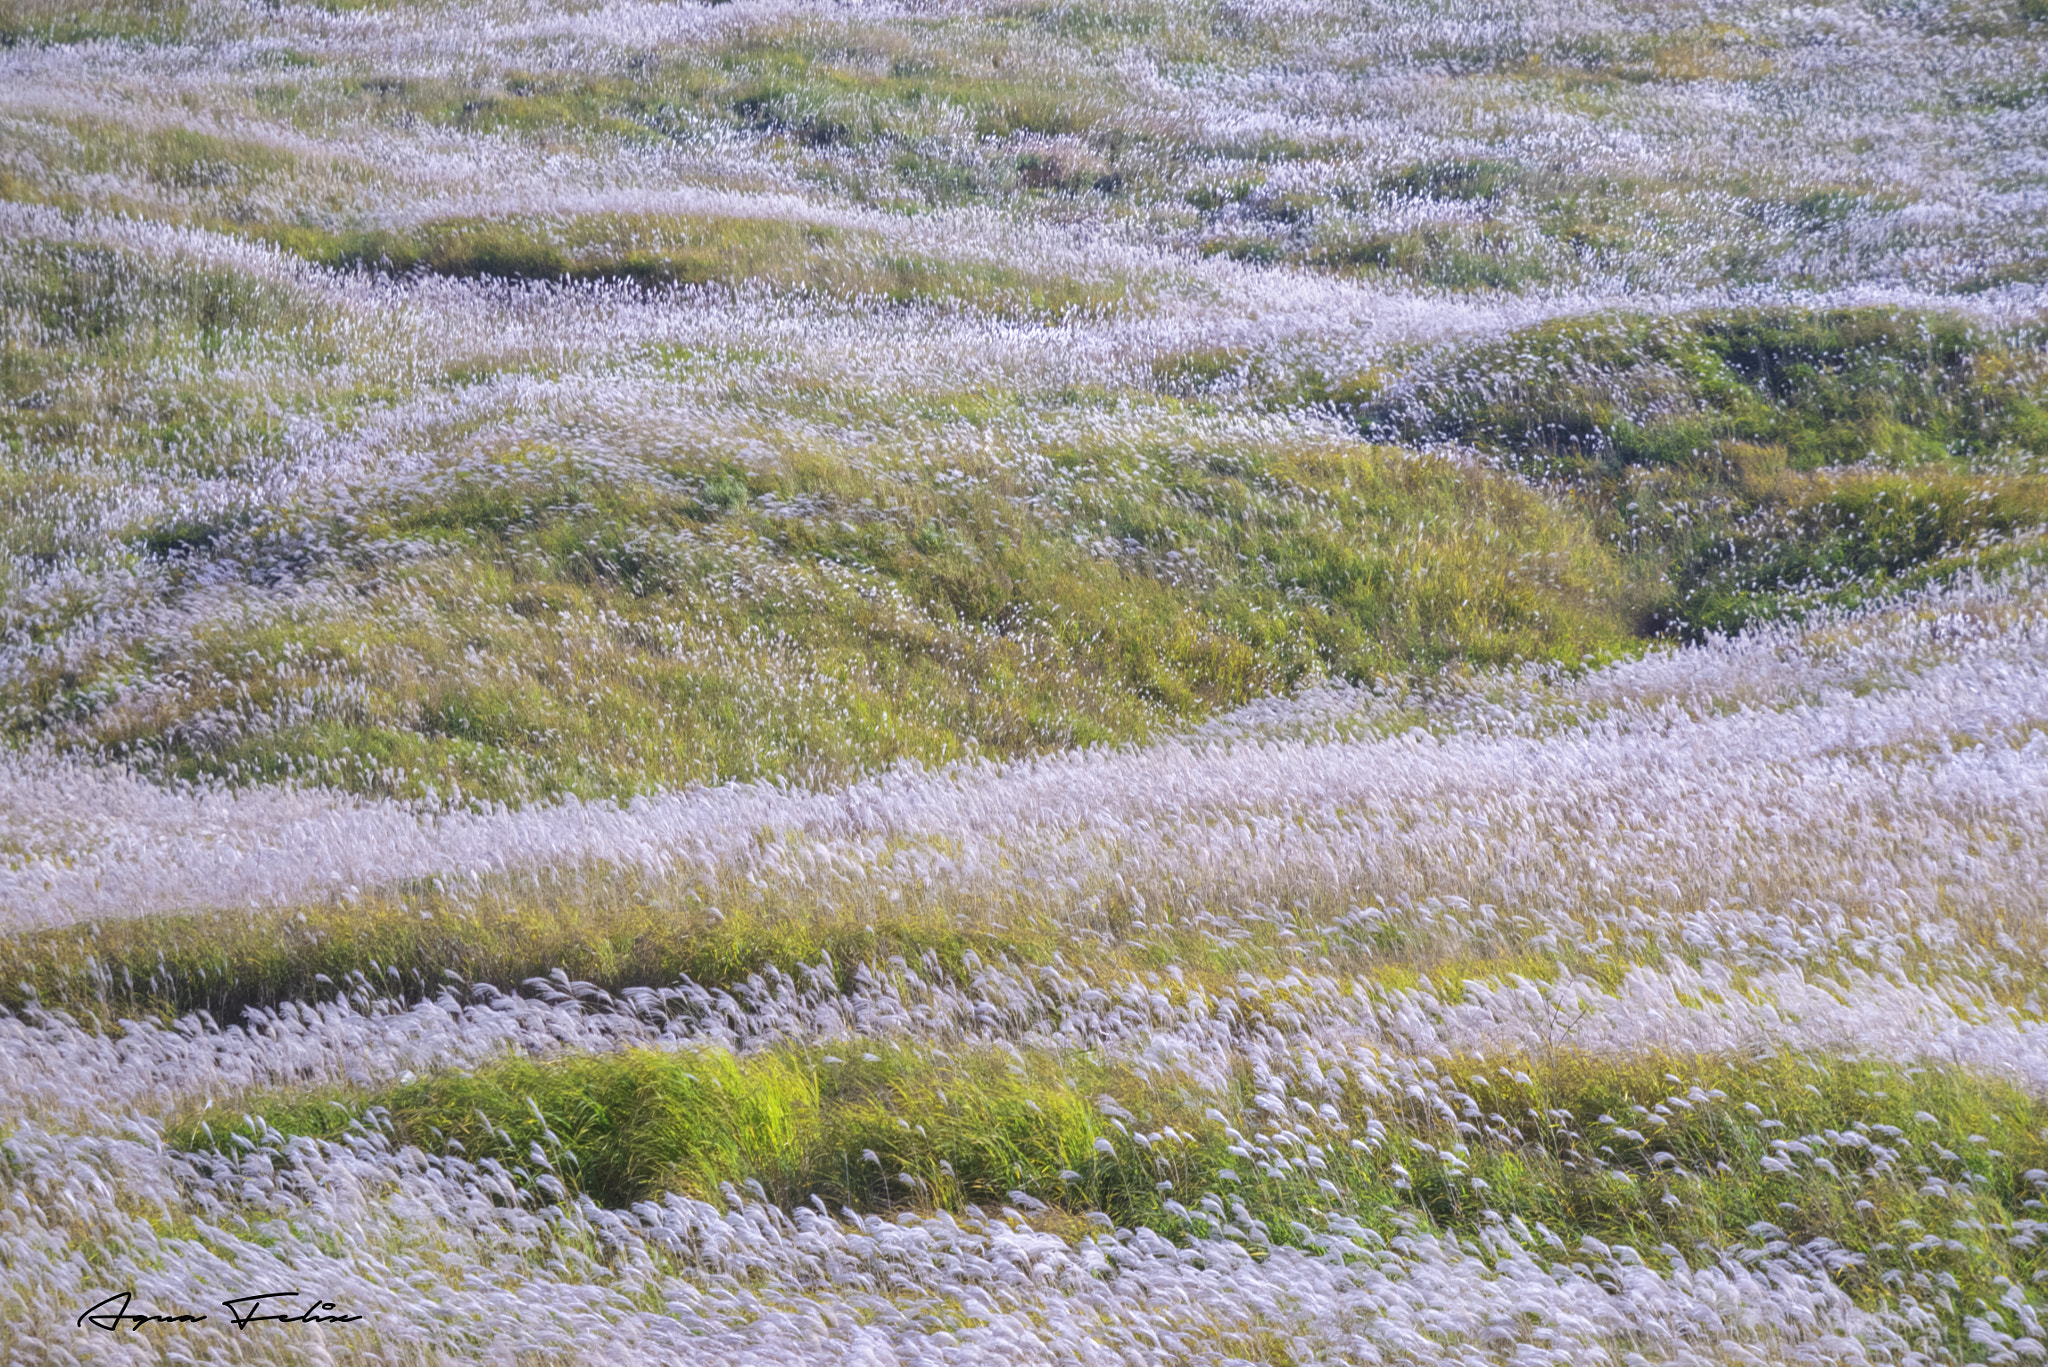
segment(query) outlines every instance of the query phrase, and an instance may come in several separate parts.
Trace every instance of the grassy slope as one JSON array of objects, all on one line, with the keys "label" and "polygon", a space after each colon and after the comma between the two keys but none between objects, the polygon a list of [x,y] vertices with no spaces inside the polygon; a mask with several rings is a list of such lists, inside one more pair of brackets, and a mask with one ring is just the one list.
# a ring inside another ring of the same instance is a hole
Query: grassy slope
[{"label": "grassy slope", "polygon": [[[32,248],[4,284],[9,312],[36,320],[0,347],[0,435],[11,456],[0,534],[12,555],[103,570],[304,569],[361,596],[360,611],[217,625],[182,647],[117,645],[31,662],[0,689],[12,735],[119,754],[181,777],[312,781],[368,793],[514,800],[769,774],[828,781],[890,763],[1132,740],[1306,680],[1623,651],[1656,630],[1693,635],[2022,554],[2048,514],[2040,338],[1978,338],[1950,319],[1874,311],[1592,318],[1355,377],[1264,372],[1259,356],[1191,349],[1129,393],[928,393],[903,438],[988,438],[1138,410],[1144,441],[1047,440],[946,483],[820,441],[749,465],[707,448],[624,469],[545,443],[512,443],[311,527],[287,513],[136,518],[109,541],[78,538],[47,506],[146,472],[198,479],[256,468],[280,448],[274,413],[235,377],[251,358],[290,357],[314,410],[370,415],[399,393],[350,368],[343,330],[300,295],[222,270],[166,273],[124,253]],[[755,1181],[777,1201],[956,1207],[1035,1195],[1076,1229],[1084,1215],[1289,1242],[1330,1199],[1265,1163],[1315,1154],[1341,1205],[1385,1238],[1413,1219],[1464,1231],[1496,1216],[1650,1249],[1826,1240],[1846,1253],[1840,1277],[1866,1303],[1993,1301],[2040,1272],[2032,1228],[2047,1116],[2038,1100],[1972,1075],[1799,1058],[1443,1060],[1430,1090],[1452,1113],[1351,1088],[1332,1116],[1261,1118],[1253,1084],[1207,1098],[1091,1058],[776,1051],[520,1060],[375,1091],[260,1096],[172,1120],[177,1144],[233,1144],[217,1116],[245,1108],[282,1133],[337,1137],[376,1107],[397,1140],[509,1162],[537,1192],[558,1179],[609,1202]],[[349,73],[250,96],[305,131],[344,118],[561,145],[602,138],[651,147],[705,125],[774,141],[810,186],[890,209],[997,201],[1128,206],[1194,252],[1413,286],[1511,288],[1644,268],[1623,204],[1683,228],[1664,187],[1432,154],[1334,183],[1286,176],[1325,150],[1280,140],[1188,146],[1133,115],[1104,62],[1055,91],[1009,74],[1046,51],[1110,53],[1135,32],[1183,62],[1241,57],[1271,35],[1128,10],[1111,23],[1065,7],[975,34],[826,40],[799,29],[604,78],[488,72],[471,84]],[[1104,974],[1177,966],[1198,986],[1290,962],[1296,949],[1173,939],[1110,950],[1036,929],[972,930],[960,909],[768,909],[719,922],[622,884],[604,898],[520,896],[492,906],[400,893],[300,920],[220,914],[0,941],[9,1000],[108,1016],[272,1006],[351,984],[425,997],[448,975],[508,985],[557,967],[605,988],[907,961],[960,977],[969,961],[1093,955]],[[339,171],[268,143],[172,129],[129,141],[81,136],[43,178],[0,171],[8,199],[148,213],[247,236],[324,267],[446,277],[865,296],[1028,323],[1147,303],[1147,281],[919,255],[857,230],[686,212],[439,218],[393,228],[330,206],[292,219],[265,211],[264,192]],[[1440,52],[1447,64],[1600,114],[1645,80],[1740,77],[1760,59],[1728,36],[1700,31],[1589,51]],[[1306,437],[1201,442],[1202,421],[1256,406],[1333,411],[1385,443],[1460,442],[1496,462],[1485,469]],[[109,6],[84,17],[10,10],[5,42],[168,37],[183,10]],[[1873,206],[1866,186],[1754,192],[1808,233]],[[1497,980],[1538,966],[1384,962],[1322,944],[1368,983],[1427,973]],[[0,607],[15,642],[58,641],[92,605],[42,601]],[[1421,200],[1471,211],[1459,221],[1381,232],[1369,211]],[[680,381],[730,358],[672,353],[633,359]],[[844,415],[836,394],[786,401],[771,420]],[[126,171],[128,191],[87,204],[73,186]],[[428,379],[451,397],[495,378],[468,367]],[[89,432],[100,468],[50,471]],[[1738,284],[1761,249],[1725,252],[1717,268]],[[1966,286],[2023,277],[2009,261]]]},{"label": "grassy slope", "polygon": [[[0,687],[11,733],[119,756],[180,778],[304,781],[407,797],[525,800],[778,774],[824,782],[889,764],[1132,740],[1301,682],[1530,658],[1577,662],[1659,630],[1694,636],[2014,550],[2048,514],[2033,464],[2048,440],[2039,338],[1984,339],[1942,316],[1716,312],[1685,321],[1600,316],[1350,375],[1303,374],[1233,350],[1162,357],[1148,389],[1076,393],[928,392],[914,415],[828,393],[746,397],[763,428],[863,420],[908,452],[935,438],[996,451],[960,481],[810,438],[748,463],[695,443],[630,470],[548,444],[497,439],[418,486],[370,494],[345,525],[292,509],[143,519],[113,545],[64,543],[20,500],[0,525],[13,552],[184,577],[216,567],[260,581],[312,571],[364,607],[204,629],[189,647],[70,641],[65,603],[0,610],[0,629],[39,645]],[[1257,65],[1285,33],[1198,9],[1138,6],[1095,17],[1025,6],[994,23],[748,27],[610,69],[539,72],[493,65],[428,77],[293,56],[272,79],[218,96],[301,140],[166,125],[130,132],[83,112],[61,132],[22,131],[40,170],[7,172],[10,199],[141,213],[261,240],[325,266],[423,276],[781,290],[1044,321],[1156,303],[1144,275],[907,248],[881,231],[705,208],[451,214],[380,221],[364,207],[414,194],[341,140],[421,130],[496,140],[520,156],[748,139],[815,195],[870,209],[994,204],[1033,220],[1100,214],[1194,251],[1453,290],[1606,279],[1674,236],[1759,233],[1784,185],[1728,181],[1758,212],[1723,223],[1667,182],[1633,184],[1484,155],[1370,160],[1338,141],[1233,138],[1162,126],[1114,60],[1129,41],[1190,67]],[[346,422],[400,396],[361,372],[340,322],[293,294],[217,271],[167,274],[121,253],[26,246],[3,287],[10,311],[36,320],[0,350],[0,440],[30,462],[92,436],[94,470],[17,478],[26,496],[78,479],[93,493],[139,469],[182,481],[260,469],[281,450],[273,391],[234,380],[255,356],[295,367],[303,403]],[[1445,36],[1436,51],[1462,100],[1493,89],[1623,121],[1641,84],[1760,77],[1769,53],[1738,29],[1707,26],[1527,49]],[[1475,446],[1521,479],[1296,441],[1190,441],[1190,426],[1251,405],[1337,411],[1377,437]],[[1793,196],[1783,240],[1728,241],[1711,278],[1740,282],[1733,261],[1838,229],[1876,201],[1832,184]],[[81,21],[24,9],[9,41],[184,33],[183,9],[112,5]],[[695,385],[732,358],[674,351],[628,362]],[[1034,426],[1072,433],[1136,405],[1142,437],[1017,439]],[[478,359],[430,379],[451,401],[470,399],[500,368]],[[1391,236],[1371,226],[1413,208],[1435,216]],[[2029,20],[2003,12],[1984,38],[2025,38]],[[736,170],[709,182],[758,189]]]},{"label": "grassy slope", "polygon": [[[1157,394],[932,393],[912,413],[876,414],[885,442],[993,440],[1000,454],[951,467],[951,484],[874,452],[810,438],[765,466],[690,447],[624,467],[540,441],[503,441],[426,481],[364,495],[345,517],[278,510],[145,519],[112,544],[55,538],[26,500],[6,531],[16,554],[77,556],[98,571],[159,566],[172,582],[211,563],[253,580],[307,571],[365,598],[365,609],[206,629],[183,645],[86,643],[42,662],[31,652],[0,692],[14,733],[118,754],[180,776],[313,781],[376,794],[518,799],[781,774],[828,782],[888,764],[1129,740],[1307,680],[1611,653],[1646,631],[1722,631],[1819,601],[1851,601],[1931,572],[2022,555],[2048,509],[2035,459],[2044,442],[2043,363],[2027,339],[1988,340],[1947,319],[1866,311],[1823,315],[1700,314],[1677,326],[1624,317],[1562,324],[1344,384],[1313,378],[1270,387],[1269,404],[1330,404],[1385,438],[1465,442],[1508,467],[1497,472],[1296,436],[1229,441],[1198,434],[1222,410],[1208,392],[1233,358],[1199,354],[1165,366]],[[23,455],[95,434],[103,475],[72,475],[95,493],[124,465],[174,480],[260,470],[279,440],[260,393],[203,379],[282,351],[318,379],[335,364],[332,322],[290,292],[218,271],[159,277],[116,253],[47,249],[12,274],[8,302],[43,319],[40,343],[6,348],[0,433]],[[9,616],[18,639],[56,641],[91,609],[44,601]],[[1145,437],[1088,436],[1089,421],[1135,403]],[[652,357],[678,379],[699,373],[710,357]],[[193,373],[181,395],[147,378],[168,366]],[[101,411],[109,389],[149,400]],[[1016,442],[1034,421],[1067,435]],[[24,469],[22,494],[50,487]]]},{"label": "grassy slope", "polygon": [[[150,570],[176,585],[214,565],[250,582],[309,575],[366,600],[352,613],[300,612],[144,646],[93,638],[46,661],[27,651],[0,696],[17,737],[48,735],[197,778],[298,779],[376,793],[518,799],[781,774],[828,782],[907,758],[925,762],[1132,739],[1304,681],[1528,658],[1575,659],[1624,647],[1644,597],[1580,520],[1500,474],[1305,436],[1205,437],[1216,408],[1198,399],[1082,392],[1056,400],[978,391],[927,394],[913,412],[876,410],[882,451],[812,437],[755,466],[691,445],[633,465],[594,461],[544,441],[499,439],[431,479],[359,494],[345,514],[233,508],[144,519],[119,540],[55,538],[24,504],[8,530],[17,553],[72,556],[95,571]],[[205,378],[281,352],[317,389],[333,366],[332,321],[284,291],[219,273],[151,274],[117,253],[54,248],[29,255],[8,286],[9,303],[44,320],[41,344],[8,348],[0,435],[18,453],[55,449],[89,431],[101,450],[85,491],[109,491],[123,467],[169,481],[257,472],[278,453],[267,393]],[[931,438],[996,447],[950,467],[951,483],[888,462]],[[60,639],[92,606],[40,601],[5,624],[28,643]],[[844,421],[845,399],[796,396],[776,420]],[[716,366],[708,355],[651,356],[658,370],[687,380]],[[1129,418],[1095,436],[1090,423],[1134,404],[1140,438],[1128,441]],[[170,367],[192,376],[171,394],[148,377]],[[133,394],[105,421],[108,392]],[[1067,436],[1028,436],[1033,421]]]},{"label": "grassy slope", "polygon": [[1995,565],[2042,526],[2048,503],[2039,463],[2048,446],[2048,368],[2038,337],[1990,338],[1947,316],[1866,310],[1707,312],[1689,317],[1603,317],[1548,325],[1439,361],[1349,405],[1369,431],[1468,442],[1565,496],[1618,546],[1650,562],[1669,588],[1657,624],[1682,636],[1729,630],[1823,602],[1854,603],[1915,576],[1972,561]]}]

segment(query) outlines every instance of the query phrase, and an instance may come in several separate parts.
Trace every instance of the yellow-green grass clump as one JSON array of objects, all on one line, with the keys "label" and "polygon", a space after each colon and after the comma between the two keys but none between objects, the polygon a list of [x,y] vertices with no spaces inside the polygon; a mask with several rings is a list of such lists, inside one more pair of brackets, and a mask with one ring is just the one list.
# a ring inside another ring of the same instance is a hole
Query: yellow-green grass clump
[{"label": "yellow-green grass clump", "polygon": [[483,983],[508,990],[554,973],[607,991],[687,980],[716,989],[772,968],[789,975],[826,968],[846,990],[858,968],[905,960],[962,981],[973,961],[1049,962],[1063,942],[1042,928],[981,929],[951,909],[922,905],[830,909],[778,897],[756,905],[743,887],[680,889],[610,868],[543,871],[480,891],[445,893],[430,887],[300,908],[163,915],[0,937],[0,1002],[10,1009],[60,1010],[107,1030],[119,1019],[171,1019],[202,1011],[223,1024],[239,1023],[245,1010],[352,993],[414,1001]]},{"label": "yellow-green grass clump", "polygon": [[1658,630],[1695,638],[1829,603],[1847,606],[1974,562],[1995,568],[2048,524],[2040,465],[2048,448],[2048,358],[2037,336],[1991,337],[1954,315],[1865,308],[1838,310],[1709,310],[1680,317],[1606,316],[1549,323],[1400,372],[1398,367],[1324,390],[1374,433],[1455,438],[1488,451],[1579,507],[1619,552],[1665,583],[1667,596],[1652,618]]},{"label": "yellow-green grass clump", "polygon": [[716,1049],[514,1061],[377,1090],[252,1096],[174,1121],[166,1139],[188,1147],[290,1136],[336,1138],[368,1124],[407,1144],[511,1165],[540,1191],[578,1190],[614,1207],[674,1190],[716,1201],[750,1189],[786,1207],[813,1200],[860,1210],[1050,1208],[1072,1220],[1099,1211],[1117,1224],[1274,1243],[1316,1243],[1334,1211],[1387,1238],[1417,1226],[1457,1235],[1506,1222],[1539,1256],[1573,1260],[1585,1240],[1628,1245],[1651,1260],[1743,1249],[1825,1249],[1836,1280],[1864,1305],[1969,1304],[2048,1267],[2038,1241],[2048,1176],[2048,1108],[2023,1090],[1964,1072],[1802,1056],[1458,1058],[1399,1065],[1403,1081],[1359,1067],[1318,1097],[1289,1096],[1247,1067],[1223,1096],[1095,1056],[849,1044],[843,1048],[779,1047],[741,1057]]},{"label": "yellow-green grass clump", "polygon": [[260,234],[285,249],[333,268],[521,281],[623,282],[647,289],[711,285],[808,291],[823,295],[971,308],[993,316],[1057,319],[1073,311],[1113,309],[1127,298],[1127,282],[1114,278],[1091,279],[1013,263],[950,259],[896,243],[875,230],[804,221],[801,217],[751,216],[739,205],[732,213],[598,213],[533,222],[515,216],[441,220],[402,230],[321,231],[296,225]]}]

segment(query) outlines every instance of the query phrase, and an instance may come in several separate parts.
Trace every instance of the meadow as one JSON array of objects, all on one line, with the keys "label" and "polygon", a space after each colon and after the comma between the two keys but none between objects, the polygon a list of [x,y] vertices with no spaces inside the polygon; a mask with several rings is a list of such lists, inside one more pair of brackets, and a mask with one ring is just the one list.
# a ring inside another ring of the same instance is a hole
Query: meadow
[{"label": "meadow", "polygon": [[[0,0],[0,1357],[11,1364],[132,1362],[2019,1363],[2048,1350],[2048,9],[2038,0],[1546,4],[1511,0],[952,0],[840,5],[421,0]],[[348,1322],[236,1325],[228,1300],[283,1290]],[[95,1326],[84,1313],[130,1291],[124,1312],[199,1319]]]}]

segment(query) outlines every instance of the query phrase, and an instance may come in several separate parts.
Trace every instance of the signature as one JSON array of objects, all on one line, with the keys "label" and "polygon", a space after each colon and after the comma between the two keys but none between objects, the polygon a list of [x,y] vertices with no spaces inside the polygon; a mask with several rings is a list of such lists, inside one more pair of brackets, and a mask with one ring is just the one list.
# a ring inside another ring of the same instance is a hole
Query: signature
[{"label": "signature", "polygon": [[[117,1294],[87,1309],[76,1321],[77,1325],[109,1330],[118,1330],[125,1320],[139,1329],[142,1325],[153,1322],[170,1323],[197,1323],[206,1320],[205,1315],[155,1315],[144,1313],[131,1313],[127,1310],[134,1293],[130,1291]],[[118,1304],[118,1308],[109,1313],[100,1313]]]},{"label": "signature", "polygon": [[[316,1302],[301,1313],[295,1314],[280,1310],[274,1313],[261,1313],[264,1302],[299,1298],[302,1293],[295,1289],[239,1297],[220,1303],[230,1311],[230,1321],[236,1328],[245,1328],[254,1323],[269,1322],[293,1324],[354,1322],[363,1319],[361,1315],[320,1313],[338,1309],[332,1302]],[[208,1319],[206,1315],[184,1314],[155,1314],[129,1310],[134,1294],[133,1290],[115,1294],[90,1307],[78,1317],[76,1324],[111,1331],[120,1329],[125,1324],[137,1329],[148,1323],[200,1323]]]}]

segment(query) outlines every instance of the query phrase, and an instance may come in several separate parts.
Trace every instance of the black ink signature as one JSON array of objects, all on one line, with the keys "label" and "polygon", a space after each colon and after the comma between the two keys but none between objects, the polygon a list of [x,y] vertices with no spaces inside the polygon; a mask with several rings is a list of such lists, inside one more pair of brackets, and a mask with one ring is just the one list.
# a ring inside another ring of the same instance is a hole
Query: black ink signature
[{"label": "black ink signature", "polygon": [[301,1294],[297,1289],[289,1291],[262,1293],[221,1302],[231,1310],[232,1320],[236,1327],[243,1328],[254,1322],[305,1323],[346,1323],[363,1319],[360,1315],[336,1314],[317,1314],[319,1310],[336,1310],[334,1303],[320,1302],[297,1316],[282,1313],[272,1314],[257,1314],[258,1303],[269,1299],[295,1298]]},{"label": "black ink signature", "polygon": [[[258,1312],[265,1301],[300,1297],[302,1292],[295,1290],[261,1293],[221,1302],[231,1313],[230,1321],[236,1328],[245,1328],[254,1323],[269,1322],[293,1324],[354,1322],[363,1319],[360,1315],[318,1313],[338,1309],[333,1302],[317,1302],[300,1314]],[[148,1323],[201,1323],[208,1318],[204,1315],[168,1315],[133,1312],[128,1309],[134,1294],[132,1290],[111,1296],[89,1308],[77,1318],[76,1324],[111,1331],[119,1330],[125,1323],[137,1329]]]},{"label": "black ink signature", "polygon": [[[127,1313],[134,1293],[129,1291],[114,1295],[91,1307],[79,1316],[76,1325],[83,1326],[89,1324],[93,1327],[110,1331],[119,1329],[124,1321],[132,1323],[137,1329],[150,1322],[173,1323],[197,1323],[206,1320],[205,1315],[155,1315],[144,1313]],[[109,1314],[97,1313],[118,1302],[118,1308]]]}]

